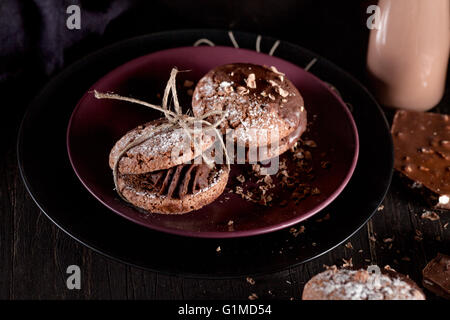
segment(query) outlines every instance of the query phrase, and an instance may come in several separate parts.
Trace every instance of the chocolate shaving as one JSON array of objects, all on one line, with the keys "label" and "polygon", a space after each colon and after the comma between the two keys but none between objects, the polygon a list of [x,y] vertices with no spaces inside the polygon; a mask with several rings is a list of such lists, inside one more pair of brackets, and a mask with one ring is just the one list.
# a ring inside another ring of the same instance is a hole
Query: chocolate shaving
[{"label": "chocolate shaving", "polygon": [[166,175],[162,185],[158,193],[161,195],[164,194],[164,193],[167,188],[167,187],[169,184],[171,173],[172,175],[173,168],[169,168],[166,173]]},{"label": "chocolate shaving", "polygon": [[189,183],[191,180],[191,173],[195,166],[194,164],[191,164],[186,171],[179,188],[179,192],[178,195],[180,199],[184,197],[188,192]]},{"label": "chocolate shaving", "polygon": [[194,192],[198,191],[198,190],[206,188],[208,185],[208,180],[209,172],[211,171],[209,167],[205,165],[199,165],[196,170],[194,178],[193,189]]},{"label": "chocolate shaving", "polygon": [[171,198],[175,190],[175,188],[179,185],[178,182],[179,181],[181,172],[183,168],[183,166],[177,166],[174,173],[172,178],[167,192],[167,196],[170,198]]}]

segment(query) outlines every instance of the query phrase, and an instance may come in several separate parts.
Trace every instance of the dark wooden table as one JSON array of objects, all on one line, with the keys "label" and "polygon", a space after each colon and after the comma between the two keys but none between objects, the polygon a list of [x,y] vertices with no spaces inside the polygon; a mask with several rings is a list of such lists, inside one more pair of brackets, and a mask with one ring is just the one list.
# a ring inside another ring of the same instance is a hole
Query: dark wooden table
[{"label": "dark wooden table", "polygon": [[[343,245],[315,260],[295,268],[254,278],[255,284],[249,283],[245,277],[226,280],[208,280],[190,279],[149,272],[113,261],[84,247],[61,231],[43,215],[28,195],[19,175],[15,150],[16,133],[26,105],[31,97],[38,92],[39,87],[31,76],[21,85],[24,90],[14,88],[14,99],[8,107],[19,105],[13,115],[2,121],[2,140],[0,174],[0,299],[245,299],[253,293],[264,299],[300,299],[303,286],[310,277],[324,269],[323,265],[339,265],[349,263],[358,268],[373,264],[381,266],[389,265],[420,283],[422,268],[439,252],[450,253],[450,214],[442,212],[438,221],[422,220],[421,215],[427,208],[421,200],[410,193],[395,176],[383,205],[369,223]],[[334,40],[333,30],[327,37],[327,29],[319,30],[315,37],[308,33],[285,33],[272,22],[266,29],[268,33],[307,47],[332,60],[364,81],[364,57],[368,30],[356,31],[353,38]],[[66,267],[73,264],[80,266],[82,275],[81,290],[68,290],[66,286]],[[436,110],[445,113],[450,113],[450,93],[448,89],[446,95]],[[252,25],[257,25],[262,21],[252,21],[246,24],[238,20],[227,26],[252,30]],[[356,14],[363,16],[362,6],[356,6]],[[205,26],[219,26],[224,24],[212,23]],[[433,295],[427,292],[428,298],[435,299]],[[358,25],[363,26],[363,20],[358,20]],[[45,83],[40,77],[38,83]],[[354,38],[362,40],[356,43]]]}]

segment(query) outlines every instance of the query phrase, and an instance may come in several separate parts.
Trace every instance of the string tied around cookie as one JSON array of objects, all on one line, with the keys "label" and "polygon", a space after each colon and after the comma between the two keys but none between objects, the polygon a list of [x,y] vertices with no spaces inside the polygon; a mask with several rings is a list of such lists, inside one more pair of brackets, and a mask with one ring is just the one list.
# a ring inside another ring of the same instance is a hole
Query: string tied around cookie
[{"label": "string tied around cookie", "polygon": [[[129,97],[122,96],[112,93],[103,93],[93,90],[96,99],[108,99],[124,101],[145,106],[163,113],[168,122],[155,127],[154,129],[136,139],[125,146],[116,157],[113,168],[113,177],[116,190],[123,200],[127,201],[121,193],[118,184],[118,172],[119,162],[123,155],[132,148],[141,144],[150,139],[156,133],[171,128],[181,128],[186,133],[188,138],[194,145],[194,151],[198,146],[195,137],[199,130],[212,130],[218,140],[223,151],[228,169],[230,166],[230,161],[222,135],[217,128],[225,119],[227,115],[226,111],[218,110],[214,110],[204,114],[200,117],[189,116],[188,114],[184,114],[179,103],[176,87],[176,76],[179,71],[175,68],[173,68],[165,88],[161,106],[148,103],[144,101]],[[202,158],[208,166],[212,167],[213,161],[207,158],[202,151]],[[216,122],[210,123],[206,118],[217,115],[221,116]],[[172,97],[174,110],[171,110],[168,101],[171,93]]]}]

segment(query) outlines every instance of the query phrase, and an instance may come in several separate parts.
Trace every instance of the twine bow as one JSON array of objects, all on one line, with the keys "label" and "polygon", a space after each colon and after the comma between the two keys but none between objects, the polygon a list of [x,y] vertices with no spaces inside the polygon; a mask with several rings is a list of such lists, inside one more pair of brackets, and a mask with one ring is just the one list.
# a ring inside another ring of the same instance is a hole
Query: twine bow
[{"label": "twine bow", "polygon": [[[217,110],[211,111],[199,117],[190,116],[182,113],[177,94],[176,85],[176,76],[179,71],[175,68],[173,68],[166,86],[161,106],[151,104],[140,100],[111,93],[102,93],[94,90],[95,99],[108,99],[125,101],[146,106],[155,110],[162,112],[169,123],[162,124],[131,142],[122,149],[114,161],[113,174],[115,188],[118,193],[124,200],[128,202],[121,193],[118,186],[118,172],[119,162],[123,155],[132,148],[143,143],[148,140],[156,133],[166,129],[171,129],[182,128],[187,135],[188,139],[194,143],[194,151],[197,147],[196,139],[192,139],[199,130],[212,130],[220,143],[224,153],[227,166],[230,167],[230,162],[226,148],[221,134],[217,128],[224,120],[227,115],[225,111]],[[204,119],[214,115],[221,115],[220,119],[213,124]],[[171,111],[168,101],[171,92],[175,111]],[[209,160],[202,152],[202,159],[211,167],[213,161]],[[200,124],[200,128],[196,128],[196,124]]]}]

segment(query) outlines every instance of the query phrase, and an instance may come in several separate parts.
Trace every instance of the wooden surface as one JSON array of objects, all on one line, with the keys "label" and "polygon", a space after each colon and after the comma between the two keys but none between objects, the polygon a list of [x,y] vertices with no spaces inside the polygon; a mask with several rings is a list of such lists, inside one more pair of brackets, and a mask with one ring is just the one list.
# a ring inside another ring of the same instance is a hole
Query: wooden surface
[{"label": "wooden surface", "polygon": [[[261,298],[274,299],[299,299],[304,284],[310,277],[323,269],[323,265],[342,265],[345,259],[352,259],[354,267],[363,267],[373,263],[383,266],[387,264],[417,281],[421,282],[421,271],[427,262],[439,251],[448,251],[450,238],[450,228],[443,229],[444,224],[450,221],[450,214],[444,213],[440,214],[441,220],[433,222],[419,218],[424,208],[395,179],[389,193],[384,202],[384,209],[379,211],[369,223],[349,240],[353,249],[341,246],[319,258],[296,268],[256,278],[254,286],[247,282],[244,277],[231,280],[198,280],[167,276],[141,270],[112,261],[84,247],[54,226],[38,209],[27,193],[18,173],[15,154],[10,148],[5,162],[0,166],[0,176],[4,177],[0,183],[1,196],[0,247],[0,299],[64,299],[71,298],[94,299],[247,299],[250,294],[255,293]],[[80,265],[82,273],[81,290],[67,290],[66,285],[66,267],[72,264]],[[416,230],[421,231],[423,240],[415,240]],[[392,238],[392,248],[382,240]]]},{"label": "wooden surface", "polygon": [[[427,262],[439,252],[450,253],[450,228],[443,227],[450,221],[450,213],[440,213],[440,221],[421,220],[421,214],[426,208],[420,199],[414,196],[395,177],[382,208],[370,222],[349,240],[352,247],[343,245],[313,261],[289,270],[254,278],[255,284],[248,283],[245,278],[226,280],[199,280],[168,276],[142,270],[112,261],[86,248],[62,232],[43,215],[28,195],[19,175],[15,151],[15,138],[23,111],[28,101],[39,89],[31,77],[21,84],[26,90],[25,94],[15,86],[15,104],[19,105],[11,116],[2,121],[2,142],[0,170],[0,258],[0,299],[238,299],[246,299],[254,292],[259,298],[274,299],[299,299],[305,282],[313,275],[323,270],[323,265],[341,265],[350,259],[355,267],[365,267],[370,264],[389,265],[398,271],[408,275],[414,280],[421,283],[421,271]],[[310,48],[337,63],[363,80],[364,67],[364,41],[358,43],[351,39],[341,47],[329,50],[323,42],[310,36],[289,34],[284,36],[277,29],[272,34]],[[66,267],[73,264],[79,265],[82,273],[81,290],[68,290],[66,286]],[[448,91],[438,110],[449,114],[450,96]],[[367,32],[361,32],[360,37],[366,39]],[[427,292],[428,299],[436,298]]]}]

